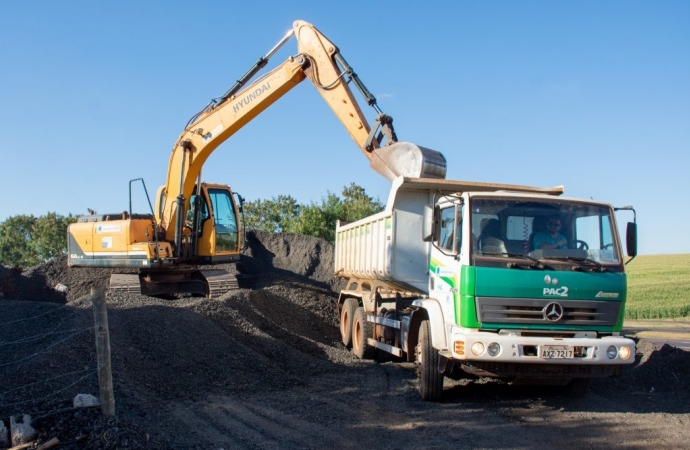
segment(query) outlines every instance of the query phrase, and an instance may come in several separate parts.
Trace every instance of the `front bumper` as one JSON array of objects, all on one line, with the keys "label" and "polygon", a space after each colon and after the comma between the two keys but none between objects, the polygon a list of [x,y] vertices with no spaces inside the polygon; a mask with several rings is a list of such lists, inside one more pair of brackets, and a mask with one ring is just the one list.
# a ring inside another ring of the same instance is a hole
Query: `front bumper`
[{"label": "front bumper", "polygon": [[[485,362],[532,364],[595,365],[619,365],[630,364],[635,361],[635,342],[628,338],[617,336],[611,336],[596,338],[583,337],[563,338],[524,336],[516,334],[500,334],[484,332],[468,332],[453,331],[450,336],[448,349],[440,352],[443,357],[451,360]],[[557,357],[543,357],[546,347],[565,350]],[[611,346],[616,349],[615,356],[611,357],[612,353]],[[572,350],[572,356],[563,357],[564,353],[568,354]],[[483,348],[482,352],[477,351]]]}]

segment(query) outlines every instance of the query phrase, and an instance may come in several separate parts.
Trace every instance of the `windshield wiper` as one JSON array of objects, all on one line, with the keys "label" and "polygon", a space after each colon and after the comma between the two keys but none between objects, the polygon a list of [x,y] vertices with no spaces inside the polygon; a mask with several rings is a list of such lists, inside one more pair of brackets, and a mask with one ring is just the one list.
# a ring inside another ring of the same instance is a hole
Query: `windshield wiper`
[{"label": "windshield wiper", "polygon": [[[579,261],[588,263],[595,266],[596,267],[592,269],[594,270],[598,270],[600,272],[604,272],[608,269],[598,262],[588,257],[584,257],[586,258],[579,259]],[[573,270],[583,270],[582,266],[578,265],[573,267]],[[573,258],[574,260],[578,260],[577,258]]]},{"label": "windshield wiper", "polygon": [[[569,261],[575,261],[581,263],[587,263],[592,271],[606,272],[607,268],[598,262],[588,257],[562,256],[558,257],[549,257],[549,259],[557,259]],[[581,265],[576,265],[571,268],[575,271],[581,271],[586,269]]]},{"label": "windshield wiper", "polygon": [[[507,253],[503,253],[509,257],[525,259],[531,261],[531,263],[528,263],[526,266],[532,269],[545,269],[546,267],[542,262],[535,258],[523,254]],[[506,264],[508,268],[516,268],[523,267],[521,263],[510,262]]]}]

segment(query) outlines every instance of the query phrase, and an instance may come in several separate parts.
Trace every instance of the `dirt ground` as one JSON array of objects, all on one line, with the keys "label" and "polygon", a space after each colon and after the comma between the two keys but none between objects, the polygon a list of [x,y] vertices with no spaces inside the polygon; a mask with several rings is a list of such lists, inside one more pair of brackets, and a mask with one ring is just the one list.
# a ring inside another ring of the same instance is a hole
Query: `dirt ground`
[{"label": "dirt ground", "polygon": [[[518,449],[541,448],[582,449],[686,449],[690,440],[690,352],[638,340],[636,364],[625,368],[621,377],[596,380],[586,398],[567,398],[554,388],[514,386],[485,379],[456,382],[447,379],[442,402],[424,403],[416,392],[414,366],[393,361],[361,361],[352,356],[339,339],[336,292],[342,283],[332,277],[333,247],[323,240],[302,236],[249,232],[249,246],[237,270],[240,288],[214,300],[197,297],[162,299],[133,295],[107,295],[116,410],[115,418],[104,419],[98,407],[74,409],[71,401],[78,392],[98,396],[92,310],[89,295],[90,286],[107,283],[109,270],[67,269],[64,258],[20,272],[0,266],[0,417],[8,427],[10,416],[31,413],[39,444],[57,436],[60,449],[411,449]],[[53,289],[59,282],[69,287],[66,295]]]}]

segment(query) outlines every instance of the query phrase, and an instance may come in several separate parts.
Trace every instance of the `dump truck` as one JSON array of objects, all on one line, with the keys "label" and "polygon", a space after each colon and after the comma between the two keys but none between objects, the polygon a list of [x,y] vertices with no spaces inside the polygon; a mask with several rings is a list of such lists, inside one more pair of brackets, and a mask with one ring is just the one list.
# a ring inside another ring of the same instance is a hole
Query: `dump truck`
[{"label": "dump truck", "polygon": [[[630,205],[618,208],[603,202],[564,196],[564,186],[543,188],[499,183],[404,177],[395,178],[384,211],[352,223],[336,223],[335,275],[348,281],[338,297],[342,341],[358,358],[369,359],[389,353],[396,360],[416,363],[419,394],[426,400],[438,400],[442,396],[445,376],[452,379],[489,377],[515,384],[558,385],[570,396],[585,396],[592,378],[619,375],[623,366],[634,362],[635,342],[621,335],[627,294],[625,266],[637,253],[636,212]],[[622,209],[634,215],[626,227],[626,259],[623,253],[615,214]]]}]

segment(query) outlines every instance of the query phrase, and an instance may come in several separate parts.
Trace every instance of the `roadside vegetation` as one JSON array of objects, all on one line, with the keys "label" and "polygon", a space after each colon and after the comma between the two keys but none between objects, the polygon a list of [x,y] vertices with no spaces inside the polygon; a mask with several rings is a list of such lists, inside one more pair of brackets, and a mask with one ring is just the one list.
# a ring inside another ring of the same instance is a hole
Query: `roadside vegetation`
[{"label": "roadside vegetation", "polygon": [[[351,222],[383,210],[384,206],[379,200],[368,196],[362,187],[352,183],[344,188],[340,196],[329,192],[319,203],[299,204],[293,197],[283,195],[267,200],[247,201],[243,207],[246,228],[270,232],[285,232],[319,237],[333,243],[336,220]],[[660,319],[690,317],[690,254],[671,254],[667,255],[639,255],[626,266],[628,281],[628,301],[626,307],[626,319]],[[43,216],[23,215],[13,216],[0,223],[0,264],[19,269],[26,269],[66,253],[66,233],[68,224],[77,221],[77,216],[70,214],[66,216],[50,212]]]},{"label": "roadside vegetation", "polygon": [[[245,202],[243,215],[246,228],[269,232],[281,232],[315,236],[334,243],[335,239],[335,224],[337,220],[348,222],[355,221],[383,210],[384,206],[379,200],[367,195],[364,188],[353,183],[343,188],[341,196],[328,192],[320,201],[307,204],[299,204],[293,197],[284,195],[274,197],[270,200],[258,200]],[[52,211],[43,216],[23,215],[12,216],[0,223],[0,264],[17,269],[26,269],[66,253],[67,247],[66,237],[68,225],[76,221],[78,216],[70,214],[65,217]]]},{"label": "roadside vegetation", "polygon": [[331,243],[335,244],[335,225],[336,221],[352,222],[376,213],[382,211],[384,206],[379,200],[373,198],[366,194],[365,189],[351,182],[350,186],[343,187],[341,196],[329,192],[319,203],[313,202],[307,205],[297,204],[296,200],[290,196],[281,195],[270,200],[258,200],[244,203],[245,228],[269,232],[283,232],[313,236],[325,239]]},{"label": "roadside vegetation", "polygon": [[68,224],[74,222],[78,219],[72,215],[64,216],[50,211],[46,215],[38,217],[31,215],[20,215],[12,216],[0,223],[0,264],[10,267],[21,269],[28,268],[64,254],[67,247],[66,237]]},{"label": "roadside vegetation", "polygon": [[626,319],[658,319],[690,317],[690,254],[668,254],[666,255],[650,255],[638,256],[626,266],[628,277],[628,301],[626,307]]}]

